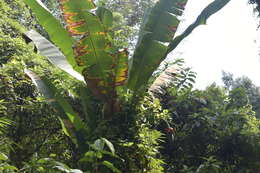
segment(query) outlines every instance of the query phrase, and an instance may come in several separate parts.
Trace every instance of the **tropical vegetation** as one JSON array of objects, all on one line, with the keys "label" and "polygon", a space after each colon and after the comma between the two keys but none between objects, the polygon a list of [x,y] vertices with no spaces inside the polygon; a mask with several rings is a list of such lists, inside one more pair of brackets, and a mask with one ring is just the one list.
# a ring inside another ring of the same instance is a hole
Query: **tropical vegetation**
[{"label": "tropical vegetation", "polygon": [[[97,2],[80,0],[41,1],[37,0],[0,1],[0,41],[0,136],[0,172],[88,172],[92,173],[125,172],[129,173],[192,172],[200,173],[207,172],[260,172],[260,137],[260,125],[258,109],[254,95],[249,102],[247,97],[256,90],[254,86],[250,85],[252,89],[236,87],[238,82],[234,82],[225,88],[213,85],[202,91],[193,89],[197,74],[185,66],[184,60],[178,59],[169,64],[163,65],[164,59],[199,25],[206,24],[206,20],[225,6],[230,0],[215,0],[205,7],[195,21],[181,34],[175,36],[182,15],[188,0],[165,0],[153,1],[140,0],[133,4],[128,1],[119,1],[101,0]],[[125,2],[130,12],[122,10],[121,3]],[[130,9],[141,7],[132,13]],[[235,81],[229,77],[227,81]]]}]

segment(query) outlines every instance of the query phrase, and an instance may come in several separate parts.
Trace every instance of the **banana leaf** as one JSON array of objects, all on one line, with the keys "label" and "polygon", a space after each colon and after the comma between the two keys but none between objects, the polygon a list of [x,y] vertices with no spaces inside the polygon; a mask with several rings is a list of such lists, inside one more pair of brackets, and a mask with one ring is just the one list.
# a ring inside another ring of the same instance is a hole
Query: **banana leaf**
[{"label": "banana leaf", "polygon": [[[174,35],[179,23],[177,16],[181,15],[185,7],[187,0],[160,0],[155,6],[148,16],[144,25],[141,33],[139,36],[139,40],[135,51],[132,59],[132,63],[130,67],[130,73],[128,81],[128,88],[129,88],[135,91],[142,89],[144,85],[145,86],[155,70],[159,67],[160,63],[164,60],[171,51],[175,49],[180,42],[185,38],[198,26],[202,24],[205,24],[207,19],[212,15],[224,7],[230,0],[216,0],[211,3],[203,10],[194,23],[189,26],[182,34],[178,36],[173,39]],[[155,47],[155,42],[157,43]]]},{"label": "banana leaf", "polygon": [[112,27],[113,23],[113,15],[111,11],[103,7],[98,7],[96,11],[96,14],[100,19],[102,23],[105,27],[106,29],[110,29]]},{"label": "banana leaf", "polygon": [[[93,13],[95,8],[95,4],[91,1],[80,0],[76,1],[72,0],[61,0],[61,9],[62,9],[64,18],[67,24],[67,28],[71,36],[76,36],[80,38],[78,42],[73,46],[75,58],[80,70],[82,73],[88,86],[96,97],[109,102],[112,95],[114,95],[115,88],[113,87],[118,84],[114,84],[115,80],[113,80],[114,76],[119,73],[115,73],[115,69],[119,69],[117,68],[118,64],[114,60],[120,52],[118,52],[114,49],[107,30],[107,27],[111,26],[112,14],[108,10],[102,9],[97,10],[97,15]],[[127,70],[127,67],[123,65],[119,65],[119,67],[124,67],[126,69],[121,69],[125,71]],[[127,76],[124,76],[123,82],[125,81]],[[122,82],[119,84],[123,84]]]},{"label": "banana leaf", "polygon": [[171,42],[168,49],[168,53],[175,49],[181,41],[191,33],[194,29],[200,25],[205,25],[207,20],[210,16],[214,14],[223,8],[230,0],[216,0],[211,3],[202,11],[193,24],[190,25],[182,34],[178,36],[172,41]]},{"label": "banana leaf", "polygon": [[63,129],[66,135],[70,136],[75,141],[74,131],[82,131],[85,127],[85,125],[79,116],[73,109],[69,102],[64,99],[62,95],[58,92],[54,85],[45,77],[40,77],[36,74],[30,70],[26,69],[25,74],[30,78],[37,88],[44,96],[46,98],[47,102],[51,104],[59,114]]},{"label": "banana leaf", "polygon": [[138,42],[132,59],[132,63],[130,67],[130,71],[128,83],[128,87],[134,91],[140,88],[145,85],[153,73],[158,67],[166,54],[168,49],[168,45],[174,36],[180,21],[178,18],[182,13],[188,0],[161,0],[156,3],[154,7],[149,13],[143,21],[146,22],[142,26],[140,33]]},{"label": "banana leaf", "polygon": [[89,94],[89,89],[85,86],[79,86],[80,95],[80,99],[81,103],[85,116],[86,123],[88,127],[90,130],[94,130],[97,126],[97,120],[96,115],[93,110],[93,106],[91,104],[91,100],[92,100],[90,92]]},{"label": "banana leaf", "polygon": [[24,33],[24,34],[27,38],[27,40],[30,39],[34,43],[37,48],[37,49],[42,55],[47,57],[50,62],[66,72],[77,79],[81,81],[85,81],[84,80],[83,76],[73,69],[71,65],[68,62],[66,58],[58,48],[45,38],[34,30],[30,30],[30,31]]},{"label": "banana leaf", "polygon": [[24,0],[24,1],[31,9],[38,20],[38,21],[48,33],[49,36],[51,40],[56,46],[60,48],[60,49],[67,59],[71,66],[75,69],[77,69],[77,64],[74,58],[73,50],[72,48],[75,42],[75,41],[61,24],[59,20],[57,20],[41,2],[40,0]]}]

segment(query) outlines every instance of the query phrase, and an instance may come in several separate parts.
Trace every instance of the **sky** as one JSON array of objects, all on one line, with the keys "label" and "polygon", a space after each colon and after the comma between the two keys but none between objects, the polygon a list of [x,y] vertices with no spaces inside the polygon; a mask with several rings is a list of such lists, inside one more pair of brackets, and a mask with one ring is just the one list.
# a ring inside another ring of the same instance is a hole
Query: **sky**
[{"label": "sky", "polygon": [[[260,58],[259,54],[260,44],[260,28],[257,32],[257,24],[256,19],[253,15],[253,10],[252,5],[248,5],[246,0],[232,0],[223,9],[209,18],[206,25],[200,26],[194,30],[192,34],[185,39],[170,55],[171,58],[184,58],[187,66],[191,67],[197,74],[197,78],[195,88],[203,89],[214,82],[222,86],[221,75],[222,77],[222,70],[233,73],[235,78],[244,75],[249,77],[256,85],[260,86]],[[210,0],[193,0],[188,2],[185,12],[183,16],[183,20],[180,25],[180,29],[177,31],[177,35],[183,31],[186,27],[194,21],[203,8],[209,4]]]}]

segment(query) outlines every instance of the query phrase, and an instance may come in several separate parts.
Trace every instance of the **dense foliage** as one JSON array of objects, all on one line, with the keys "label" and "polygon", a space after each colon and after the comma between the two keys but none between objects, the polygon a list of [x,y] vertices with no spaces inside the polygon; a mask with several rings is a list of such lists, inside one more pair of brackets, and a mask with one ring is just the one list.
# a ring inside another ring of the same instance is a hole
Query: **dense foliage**
[{"label": "dense foliage", "polygon": [[196,90],[192,91],[188,90],[182,93],[176,92],[176,88],[172,88],[165,95],[161,97],[164,108],[167,108],[171,113],[173,119],[172,124],[176,129],[175,140],[171,150],[166,150],[164,151],[168,158],[172,166],[168,168],[174,172],[182,169],[186,169],[184,165],[190,170],[195,172],[203,167],[207,167],[209,172],[240,172],[253,172],[260,169],[259,164],[259,156],[260,152],[259,139],[259,128],[260,122],[255,116],[255,112],[252,110],[252,106],[248,104],[246,96],[243,90],[235,89],[228,93],[224,88],[218,87],[215,85],[211,85],[204,91],[200,91]]},{"label": "dense foliage", "polygon": [[[255,114],[256,109],[249,104],[247,97],[247,90],[240,87],[234,87],[230,90],[213,85],[202,91],[192,89],[196,74],[189,68],[183,67],[180,59],[153,75],[153,73],[168,52],[174,49],[183,38],[190,34],[193,29],[217,11],[215,7],[222,1],[217,0],[204,10],[195,22],[181,35],[172,40],[175,31],[179,21],[173,17],[166,15],[173,13],[180,15],[180,11],[171,11],[167,5],[177,7],[168,0],[161,0],[150,13],[150,17],[142,27],[137,47],[133,54],[133,64],[130,68],[130,82],[126,84],[126,76],[117,75],[121,69],[128,70],[122,63],[127,61],[126,49],[118,50],[133,41],[124,38],[128,33],[121,33],[140,25],[140,16],[144,15],[144,9],[153,6],[153,1],[118,1],[114,3],[109,0],[100,1],[98,5],[100,11],[87,17],[95,27],[89,28],[88,32],[108,44],[105,48],[94,42],[92,46],[101,48],[96,52],[107,58],[120,58],[125,60],[112,64],[107,59],[98,72],[88,67],[96,63],[87,61],[82,57],[76,57],[84,62],[84,67],[78,60],[73,66],[75,70],[83,74],[88,85],[74,77],[76,73],[69,75],[72,71],[63,60],[58,63],[52,61],[53,56],[58,61],[61,56],[53,44],[57,44],[71,63],[73,55],[65,51],[67,47],[64,42],[66,37],[67,45],[73,39],[77,40],[84,39],[71,48],[91,45],[84,36],[80,35],[69,37],[62,35],[64,30],[52,24],[48,25],[41,18],[49,17],[50,21],[55,21],[32,0],[25,0],[33,8],[34,14],[25,5],[23,0],[9,1],[5,0],[0,3],[0,72],[0,172],[67,172],[71,173],[88,172],[94,173],[103,172],[151,173],[170,172],[200,173],[207,172],[260,172],[260,137],[260,123]],[[78,18],[68,19],[57,10],[53,10],[53,14],[62,21],[62,27],[67,21],[69,31],[75,34],[82,31]],[[65,7],[63,13],[69,15],[77,10],[73,1],[63,1]],[[113,26],[111,22],[111,13],[103,6],[116,11]],[[51,8],[58,7],[57,1],[44,1]],[[158,13],[165,15],[172,23],[167,20],[157,21]],[[38,34],[34,31],[25,32],[32,28],[48,38],[52,39],[52,43]],[[103,33],[95,31],[100,26],[108,27]],[[44,28],[37,24],[34,15],[36,15]],[[51,30],[62,31],[56,36]],[[161,7],[167,8],[167,14],[165,14]],[[160,52],[154,56],[149,51]],[[169,24],[173,27],[165,29],[164,26]],[[125,3],[126,7],[122,9],[121,2]],[[93,77],[101,82],[97,85]],[[89,4],[93,8],[93,4],[89,1],[84,3]],[[181,1],[183,9],[186,1]],[[110,80],[111,76],[116,76],[114,80]],[[161,42],[169,43],[168,47]],[[164,28],[163,33],[157,31]],[[47,59],[39,54],[47,55]],[[140,57],[144,60],[140,64]],[[44,45],[50,46],[47,50]],[[145,70],[144,66],[151,68]],[[37,14],[37,9],[42,11]],[[125,23],[127,27],[120,25]],[[165,82],[165,76],[169,76]],[[217,9],[221,9],[221,4]]]},{"label": "dense foliage", "polygon": [[254,84],[253,84],[252,80],[245,76],[239,77],[234,79],[233,75],[231,73],[223,72],[223,76],[222,79],[225,85],[225,88],[232,93],[233,92],[241,90],[241,92],[244,92],[244,98],[246,99],[241,99],[240,103],[241,102],[245,102],[251,104],[253,109],[256,113],[256,115],[259,119],[260,115],[260,87],[259,87]]},{"label": "dense foliage", "polygon": [[[5,110],[1,113],[1,118],[5,117],[12,121],[12,123],[1,138],[1,146],[6,143],[1,151],[8,155],[11,163],[21,169],[23,162],[31,161],[30,160],[37,152],[37,157],[48,157],[54,150],[59,151],[71,147],[64,141],[68,141],[61,131],[58,120],[55,115],[55,111],[49,106],[39,94],[29,78],[24,73],[25,63],[29,66],[47,67],[49,64],[38,55],[34,53],[32,47],[27,45],[22,37],[22,33],[28,29],[34,27],[35,23],[32,18],[29,11],[21,1],[0,1],[1,6],[0,11],[2,17],[0,21],[1,28],[0,33],[0,45],[1,49],[0,66],[0,83],[1,93],[0,91],[1,109]],[[66,160],[66,153],[56,156]],[[33,63],[32,59],[36,59]]]}]

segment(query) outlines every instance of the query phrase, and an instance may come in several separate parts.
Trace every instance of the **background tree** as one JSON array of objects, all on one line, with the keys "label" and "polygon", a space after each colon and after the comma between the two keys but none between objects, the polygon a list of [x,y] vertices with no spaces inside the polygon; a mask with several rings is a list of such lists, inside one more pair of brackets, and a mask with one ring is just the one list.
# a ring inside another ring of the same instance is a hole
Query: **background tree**
[{"label": "background tree", "polygon": [[[226,92],[225,88],[220,87],[213,84],[203,91],[186,89],[182,92],[175,92],[179,89],[175,87],[170,88],[166,94],[160,97],[162,107],[169,110],[172,118],[171,126],[174,127],[174,140],[173,144],[162,149],[162,152],[166,158],[168,172],[204,172],[228,172],[226,173],[241,171],[260,171],[258,155],[260,151],[260,145],[254,145],[259,141],[258,137],[260,121],[256,118],[251,106],[247,104],[247,97],[243,89],[237,88],[228,93]],[[252,141],[248,140],[252,136]]]},{"label": "background tree", "polygon": [[240,77],[236,78],[233,77],[233,74],[225,72],[223,72],[222,80],[225,85],[225,86],[230,92],[234,92],[234,90],[239,90],[237,89],[244,90],[244,91],[248,99],[250,104],[253,106],[253,110],[256,112],[256,116],[259,117],[260,113],[260,87],[253,84],[252,80],[245,76]]}]

